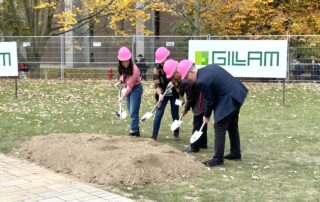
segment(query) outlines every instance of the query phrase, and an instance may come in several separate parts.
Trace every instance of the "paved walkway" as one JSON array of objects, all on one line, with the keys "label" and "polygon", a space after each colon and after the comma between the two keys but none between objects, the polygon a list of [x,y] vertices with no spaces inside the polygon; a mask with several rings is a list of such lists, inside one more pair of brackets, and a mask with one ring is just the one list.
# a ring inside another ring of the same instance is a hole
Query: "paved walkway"
[{"label": "paved walkway", "polygon": [[70,201],[74,202],[79,201],[92,201],[96,202],[103,201],[126,202],[133,202],[133,200],[99,189],[84,183],[81,183],[57,174],[52,171],[46,169],[25,161],[16,159],[0,154],[0,201],[8,202],[11,201],[23,201],[28,202],[34,201],[57,202]]}]

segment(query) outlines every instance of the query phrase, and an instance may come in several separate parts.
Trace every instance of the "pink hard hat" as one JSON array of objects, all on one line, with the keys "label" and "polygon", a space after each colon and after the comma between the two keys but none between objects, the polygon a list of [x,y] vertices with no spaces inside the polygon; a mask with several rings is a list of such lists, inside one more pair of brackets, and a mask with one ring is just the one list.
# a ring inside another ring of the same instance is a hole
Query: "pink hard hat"
[{"label": "pink hard hat", "polygon": [[130,59],[132,55],[131,56],[131,51],[126,47],[121,47],[118,52],[118,59],[121,61],[125,61]]},{"label": "pink hard hat", "polygon": [[181,75],[181,79],[185,79],[186,76],[189,71],[194,63],[191,61],[186,59],[181,61],[180,61],[177,68],[178,73]]},{"label": "pink hard hat", "polygon": [[155,55],[155,63],[161,64],[159,63],[161,63],[170,55],[170,51],[165,47],[160,47],[156,50]]},{"label": "pink hard hat", "polygon": [[178,61],[170,59],[171,60],[168,60],[164,63],[163,70],[165,72],[166,76],[167,79],[168,77],[168,79],[172,77],[177,68],[178,64]]}]

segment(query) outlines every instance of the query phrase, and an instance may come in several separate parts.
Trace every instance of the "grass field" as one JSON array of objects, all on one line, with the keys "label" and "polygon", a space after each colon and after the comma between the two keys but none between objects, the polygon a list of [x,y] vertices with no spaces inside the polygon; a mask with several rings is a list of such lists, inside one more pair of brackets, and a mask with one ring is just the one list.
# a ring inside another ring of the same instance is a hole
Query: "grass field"
[{"label": "grass field", "polygon": [[[286,84],[285,106],[282,102],[282,84],[274,83],[246,83],[250,93],[241,111],[240,120],[240,132],[243,160],[239,162],[226,161],[224,168],[214,168],[201,177],[188,179],[182,182],[147,186],[142,188],[130,187],[119,187],[125,191],[133,194],[135,199],[148,198],[157,201],[289,201],[320,201],[320,84]],[[14,80],[2,80],[0,82],[0,151],[5,153],[21,142],[33,136],[54,133],[98,133],[116,135],[128,135],[128,118],[125,123],[116,119],[115,114],[117,107],[117,92],[110,81],[93,80],[79,81],[57,81],[31,80],[19,81],[18,99],[15,99],[14,88]],[[182,140],[178,142],[172,141],[171,133],[168,126],[171,122],[171,118],[167,109],[159,136],[159,142],[167,143],[181,150],[186,147],[192,126],[192,115],[188,114],[184,121],[181,132]],[[150,109],[154,103],[152,83],[144,83],[144,95],[142,103],[141,116]],[[213,151],[213,133],[211,120],[208,137],[210,148],[194,155],[201,161],[211,158]],[[152,128],[152,119],[142,125],[142,137],[150,137]],[[227,141],[226,148],[227,153],[229,146]]]}]

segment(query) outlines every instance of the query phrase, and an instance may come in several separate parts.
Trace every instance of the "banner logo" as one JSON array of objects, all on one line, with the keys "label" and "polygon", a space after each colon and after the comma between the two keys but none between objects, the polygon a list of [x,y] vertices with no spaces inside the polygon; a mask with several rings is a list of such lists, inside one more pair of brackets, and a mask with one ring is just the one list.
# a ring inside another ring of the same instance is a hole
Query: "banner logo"
[{"label": "banner logo", "polygon": [[2,66],[6,66],[7,65],[7,61],[8,61],[8,65],[11,66],[11,54],[8,52],[0,52],[0,65],[1,63],[1,59],[2,61]]},{"label": "banner logo", "polygon": [[208,65],[209,61],[209,51],[196,51],[195,54],[195,63],[198,65]]},{"label": "banner logo", "polygon": [[[240,57],[239,55],[239,51],[213,51],[211,52],[212,64],[215,64],[223,66],[249,66],[253,64],[256,66],[256,65],[261,66],[279,66],[280,58],[280,52],[278,51],[247,51],[244,56]],[[208,65],[209,63],[209,51],[195,51],[195,64],[198,65]]]}]

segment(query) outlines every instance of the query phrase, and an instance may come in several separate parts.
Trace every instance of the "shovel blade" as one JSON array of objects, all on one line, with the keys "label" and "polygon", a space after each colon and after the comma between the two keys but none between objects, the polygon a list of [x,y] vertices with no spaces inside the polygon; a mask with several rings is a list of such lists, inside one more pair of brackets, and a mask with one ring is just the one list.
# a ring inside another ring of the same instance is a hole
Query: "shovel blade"
[{"label": "shovel blade", "polygon": [[151,118],[153,114],[150,112],[146,112],[148,113],[144,114],[140,121],[143,122]]},{"label": "shovel blade", "polygon": [[171,127],[171,131],[175,131],[177,129],[181,126],[182,121],[176,120],[174,120],[173,124],[172,122],[170,129]]},{"label": "shovel blade", "polygon": [[124,119],[128,116],[127,115],[126,111],[122,111],[122,113],[120,115],[120,119]]},{"label": "shovel blade", "polygon": [[180,106],[182,106],[182,101],[178,99],[175,100],[175,105]]},{"label": "shovel blade", "polygon": [[195,131],[191,137],[190,139],[190,143],[192,144],[198,140],[201,136],[203,132]]}]

